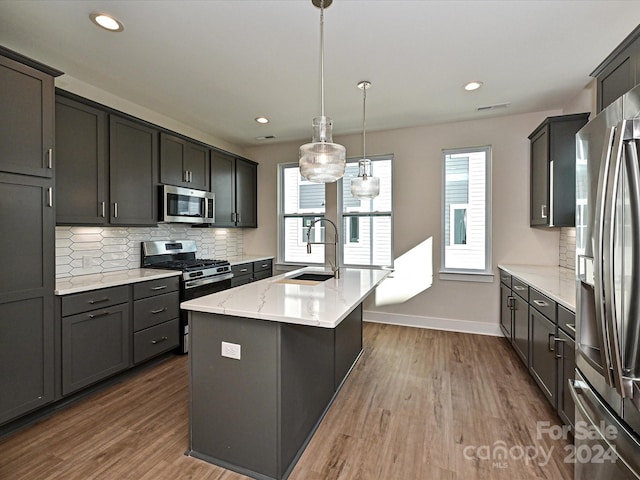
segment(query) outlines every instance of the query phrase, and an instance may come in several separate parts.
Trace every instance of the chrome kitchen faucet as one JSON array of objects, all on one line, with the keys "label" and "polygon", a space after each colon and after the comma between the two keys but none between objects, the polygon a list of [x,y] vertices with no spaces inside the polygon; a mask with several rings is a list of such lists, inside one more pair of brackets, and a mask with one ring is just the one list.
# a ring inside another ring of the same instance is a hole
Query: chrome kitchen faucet
[{"label": "chrome kitchen faucet", "polygon": [[[339,239],[337,227],[335,223],[329,219],[325,218],[319,218],[314,221],[308,226],[307,233],[307,253],[312,254],[311,245],[315,244],[328,245],[334,244],[334,256],[336,264],[337,265],[333,265],[330,260],[327,260],[336,279],[340,279],[339,268],[339,261],[338,251]],[[310,242],[310,236],[312,227],[317,223],[323,221],[329,222],[334,228],[335,234],[335,242]]]}]

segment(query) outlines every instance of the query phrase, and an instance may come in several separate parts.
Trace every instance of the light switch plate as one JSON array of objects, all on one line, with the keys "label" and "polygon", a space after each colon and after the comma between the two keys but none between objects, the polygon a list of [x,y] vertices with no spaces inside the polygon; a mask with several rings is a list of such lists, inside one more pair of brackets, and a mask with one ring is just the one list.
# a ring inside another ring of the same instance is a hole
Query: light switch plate
[{"label": "light switch plate", "polygon": [[241,346],[242,345],[223,341],[221,344],[221,356],[238,360],[242,359],[241,358]]}]

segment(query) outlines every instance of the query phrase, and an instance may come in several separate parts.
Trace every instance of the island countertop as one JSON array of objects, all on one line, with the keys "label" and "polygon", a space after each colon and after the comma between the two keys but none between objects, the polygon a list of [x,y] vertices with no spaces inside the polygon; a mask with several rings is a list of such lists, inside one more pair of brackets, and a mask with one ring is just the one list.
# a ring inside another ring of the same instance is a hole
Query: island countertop
[{"label": "island countertop", "polygon": [[340,279],[333,278],[313,285],[292,283],[292,278],[302,273],[332,273],[320,267],[306,267],[301,269],[184,302],[180,305],[183,310],[211,313],[327,328],[334,328],[384,280],[392,270],[345,268],[340,268]]}]

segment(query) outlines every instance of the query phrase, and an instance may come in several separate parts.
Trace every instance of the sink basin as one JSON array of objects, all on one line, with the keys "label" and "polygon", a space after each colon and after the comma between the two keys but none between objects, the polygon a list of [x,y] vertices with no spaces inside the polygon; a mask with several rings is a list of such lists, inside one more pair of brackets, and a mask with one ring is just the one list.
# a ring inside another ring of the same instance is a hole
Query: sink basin
[{"label": "sink basin", "polygon": [[334,274],[311,273],[303,273],[298,275],[290,278],[292,279],[309,281],[322,282],[334,278]]}]

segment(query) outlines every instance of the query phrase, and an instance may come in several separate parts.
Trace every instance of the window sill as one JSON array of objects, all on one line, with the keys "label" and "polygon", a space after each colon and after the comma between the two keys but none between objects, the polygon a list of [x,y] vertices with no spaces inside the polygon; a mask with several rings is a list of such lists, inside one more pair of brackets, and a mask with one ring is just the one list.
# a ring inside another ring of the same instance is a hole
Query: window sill
[{"label": "window sill", "polygon": [[490,272],[479,272],[457,271],[440,271],[439,276],[440,280],[449,281],[477,282],[482,283],[493,283],[494,279],[494,274]]}]

